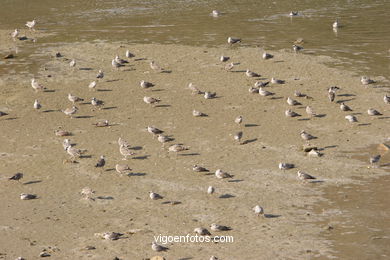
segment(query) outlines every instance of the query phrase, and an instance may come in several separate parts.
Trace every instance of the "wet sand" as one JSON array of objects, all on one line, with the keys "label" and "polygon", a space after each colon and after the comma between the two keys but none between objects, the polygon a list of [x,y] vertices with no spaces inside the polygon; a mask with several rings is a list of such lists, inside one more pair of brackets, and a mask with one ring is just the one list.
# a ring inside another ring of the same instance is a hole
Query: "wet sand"
[{"label": "wet sand", "polygon": [[[62,46],[41,48],[39,52],[47,56],[47,63],[40,64],[35,77],[48,88],[46,92],[34,93],[30,85],[32,75],[4,76],[1,85],[0,109],[10,114],[1,118],[1,177],[10,176],[16,172],[24,172],[25,178],[19,183],[1,179],[2,210],[0,214],[1,224],[0,257],[11,259],[21,256],[34,259],[45,248],[57,259],[110,259],[116,256],[122,259],[143,259],[157,254],[150,247],[154,235],[185,235],[197,227],[218,223],[232,227],[231,231],[211,234],[234,236],[234,244],[168,244],[170,251],[160,254],[170,259],[208,259],[212,254],[224,259],[258,259],[260,254],[264,259],[310,259],[314,257],[329,257],[333,254],[330,242],[322,235],[323,227],[317,223],[327,217],[313,209],[320,202],[325,202],[323,188],[337,184],[352,184],[354,175],[366,178],[387,174],[384,168],[367,168],[368,163],[355,160],[344,152],[386,141],[388,137],[389,107],[382,101],[388,82],[383,79],[377,84],[364,87],[360,83],[360,75],[330,68],[324,65],[331,58],[294,54],[289,51],[271,52],[276,56],[270,60],[263,60],[259,49],[221,46],[217,48],[193,47],[177,45],[128,45],[124,43],[95,42],[66,44]],[[274,77],[287,81],[282,85],[272,85],[266,89],[276,94],[270,98],[248,93],[248,89],[257,80],[244,76],[246,68],[259,73],[264,81]],[[182,143],[191,149],[178,155],[170,154],[144,129],[149,125],[155,125],[175,140],[168,144]],[[63,139],[53,134],[59,127],[72,132],[71,140],[79,149],[87,149],[86,156],[75,163],[63,163],[68,157],[61,145]],[[126,161],[133,170],[131,176],[120,176],[113,169],[116,163],[123,163],[117,144],[119,136],[129,141],[136,155]],[[298,134],[304,129],[318,138],[309,142],[321,149],[322,158],[309,158],[302,150],[303,141]],[[290,107],[284,99],[292,97],[295,89],[307,94],[311,99],[297,98],[303,105],[292,107],[302,117],[286,118],[283,112]],[[86,103],[78,104],[79,110],[72,120],[59,111],[72,106],[67,99],[68,92],[84,98]],[[111,60],[117,53],[123,58],[126,48],[136,55],[125,66],[117,70],[111,68]],[[98,238],[93,234],[108,231],[125,233],[135,229],[141,230],[116,241],[106,241]],[[345,120],[338,103],[345,101],[357,114],[360,123],[352,125]],[[187,86],[191,81],[202,91],[215,91],[218,97],[207,101],[200,95],[192,95]],[[303,184],[295,178],[298,169],[317,177],[320,182]],[[221,54],[231,57],[231,61],[241,63],[227,73],[218,59]],[[98,82],[97,91],[89,91],[88,84],[94,80],[99,68],[105,72],[106,77]],[[80,190],[87,186],[96,191],[94,202],[81,199]],[[327,98],[327,88],[334,84],[341,88],[333,104]],[[147,64],[153,59],[171,73],[154,73]],[[257,204],[263,206],[270,218],[259,218],[250,210]],[[212,174],[219,168],[235,176],[230,180],[219,180]],[[160,106],[152,107],[141,100],[145,95],[162,99]],[[89,102],[92,96],[105,101],[104,109],[93,110]],[[100,155],[106,155],[107,165],[104,170],[93,168]],[[234,144],[232,134],[243,130],[245,145]],[[22,193],[37,193],[39,199],[23,202],[18,196]],[[210,174],[196,173],[190,170],[195,163],[210,169]],[[280,161],[296,164],[296,169],[281,171],[277,166]],[[305,105],[312,105],[319,117],[310,118],[305,115]],[[384,116],[370,118],[365,111],[371,107],[378,109]],[[91,124],[107,118],[112,125],[106,128],[97,128]],[[151,201],[148,196],[151,190],[164,196],[163,201]],[[139,80],[154,82],[156,86],[150,89],[140,89]],[[208,117],[197,118],[192,116],[193,108],[206,113]],[[43,107],[39,112],[31,108],[35,99],[39,99]],[[242,126],[235,125],[234,118],[239,115],[245,117]],[[210,184],[216,188],[216,194],[209,196],[205,191]],[[69,61],[74,58],[78,61],[75,69],[69,67]],[[58,50],[64,58],[53,58]],[[95,246],[96,250],[85,250],[85,246]],[[181,202],[173,206],[169,201]]]}]

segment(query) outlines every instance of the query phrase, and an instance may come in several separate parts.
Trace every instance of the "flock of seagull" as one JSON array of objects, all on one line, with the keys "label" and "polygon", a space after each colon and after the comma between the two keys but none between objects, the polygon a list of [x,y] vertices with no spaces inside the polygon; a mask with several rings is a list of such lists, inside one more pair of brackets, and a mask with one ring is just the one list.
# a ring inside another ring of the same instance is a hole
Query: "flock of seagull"
[{"label": "flock of seagull", "polygon": [[[284,80],[273,78],[268,82],[258,81],[249,90],[250,93],[262,96],[271,96],[275,94],[265,88],[270,84],[285,84]],[[67,137],[62,143],[63,149],[71,158],[65,161],[72,163],[83,154],[86,150],[76,148]],[[60,110],[68,117],[73,118],[78,111],[77,103],[84,101],[84,99],[70,93],[68,93],[68,100],[72,103],[71,107]],[[154,126],[147,126],[146,130],[151,134],[165,147],[165,144],[173,140],[169,137],[164,135],[164,131]],[[123,156],[124,161],[135,154],[127,141],[119,137],[118,142],[119,153]],[[216,92],[200,91],[194,84],[189,83],[188,88],[195,94],[199,94],[203,95],[205,99],[211,99],[216,97]],[[126,163],[115,164],[115,170],[120,174],[129,174],[132,170]],[[130,61],[120,58],[117,54],[111,63],[113,69],[118,69]],[[168,152],[178,153],[189,149],[189,147],[181,144],[175,144],[168,147]],[[99,70],[95,81],[91,82],[88,87],[91,91],[96,89],[99,80],[103,79],[105,75],[103,71]],[[99,235],[104,239],[111,240],[119,239],[122,234],[114,232],[106,232]],[[328,98],[330,102],[334,102],[337,92],[340,88],[336,86],[331,86],[327,92]],[[35,92],[43,91],[47,88],[34,78],[31,81],[31,86]],[[297,173],[297,178],[302,181],[309,181],[317,178],[300,170]],[[157,105],[161,100],[154,97],[146,96],[142,99],[146,104],[153,106]],[[218,168],[215,172],[215,177],[219,179],[232,178],[232,175]],[[90,102],[94,109],[101,109],[104,105],[104,101],[98,99],[93,97]],[[299,134],[302,139],[307,142],[317,138],[303,129]],[[209,226],[212,231],[227,231],[232,228],[214,223]],[[154,61],[151,61],[149,65],[154,72],[159,73],[167,71]],[[103,168],[106,164],[106,158],[102,154],[94,166],[95,168]],[[242,138],[244,133],[241,130],[233,135],[233,140],[239,144],[243,144]],[[94,191],[87,187],[82,190],[81,194],[87,199],[91,199]],[[283,170],[287,170],[295,167],[293,163],[279,162],[279,169]],[[265,216],[263,207],[259,205],[255,205],[252,210],[258,216]],[[193,231],[200,235],[212,235],[207,229],[202,227],[197,227]],[[168,248],[153,242],[152,245],[152,250],[159,252],[168,250]],[[291,97],[287,97],[286,101],[289,106],[294,107],[302,103]],[[23,193],[19,196],[23,200],[30,200],[39,197],[35,194],[30,194]],[[72,134],[65,130],[60,129],[55,131],[55,136],[66,137]],[[376,82],[364,75],[361,79],[361,85],[369,85]],[[312,107],[306,106],[305,111],[309,117],[316,117],[318,116]],[[301,115],[291,109],[285,111],[285,117],[299,117]],[[149,195],[150,199],[155,200],[163,199],[163,196],[150,190]],[[380,161],[382,155],[375,155],[368,160],[372,166]],[[358,118],[354,114],[345,115],[345,119],[352,123],[358,122]],[[209,170],[199,165],[193,165],[192,170],[195,172],[208,172]],[[227,42],[231,45],[237,45],[242,41],[238,38],[228,37]],[[383,114],[375,109],[369,108],[366,113],[370,116],[378,116]],[[93,124],[97,127],[106,127],[111,125],[107,119]],[[153,87],[153,83],[142,80],[140,83],[140,87],[145,89]],[[341,102],[340,110],[345,112],[354,111],[351,107]],[[23,173],[17,173],[9,178],[9,180],[18,181],[23,178]],[[296,90],[293,95],[297,98],[304,98],[309,99],[309,96]],[[26,22],[26,26],[31,30],[35,30],[36,20]],[[245,75],[251,78],[258,78],[258,74],[247,69]],[[234,63],[228,63],[223,67],[227,72],[231,71],[236,64]],[[319,151],[314,148],[308,150],[309,154],[316,156],[322,156]],[[291,49],[296,53],[302,51],[304,47],[294,44]],[[242,124],[244,116],[240,115],[234,119],[234,123],[238,125]],[[193,110],[193,117],[199,117],[208,115],[197,110]],[[36,99],[32,107],[37,110],[42,108],[41,103]],[[273,55],[264,51],[262,59],[272,59]],[[16,39],[19,35],[19,30],[15,29],[11,34],[12,39]],[[212,185],[207,188],[207,194],[212,194],[216,191]],[[135,57],[128,49],[124,56],[129,59]],[[219,11],[213,10],[211,14],[214,18],[222,15]],[[77,66],[77,61],[74,59],[70,61],[69,66],[73,68]],[[386,94],[383,99],[386,104],[390,104],[390,96]],[[231,58],[224,56],[220,56],[220,62],[226,62]],[[335,28],[341,27],[337,19],[331,27]],[[288,15],[293,16],[298,15],[298,12],[292,12]],[[4,116],[8,114],[0,111],[0,116]],[[56,57],[62,57],[61,53],[56,53]],[[217,260],[217,257],[213,256],[209,260]]]}]

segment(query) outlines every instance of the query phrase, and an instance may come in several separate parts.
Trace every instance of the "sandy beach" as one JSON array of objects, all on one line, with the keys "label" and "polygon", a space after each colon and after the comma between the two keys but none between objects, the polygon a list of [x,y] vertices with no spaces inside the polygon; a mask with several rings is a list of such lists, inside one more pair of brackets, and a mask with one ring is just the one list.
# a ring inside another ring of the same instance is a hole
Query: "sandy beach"
[{"label": "sandy beach", "polygon": [[[383,155],[381,164],[389,163],[389,153],[385,150],[364,150],[370,146],[389,142],[390,106],[382,101],[390,83],[384,78],[374,78],[378,83],[363,86],[360,82],[360,75],[326,66],[332,58],[294,53],[290,50],[271,51],[274,57],[268,60],[260,58],[263,52],[258,48],[222,45],[215,48],[152,44],[128,44],[124,42],[97,42],[91,43],[79,42],[57,46],[46,46],[39,49],[42,62],[35,64],[37,74],[1,75],[0,110],[9,114],[0,118],[0,186],[1,206],[0,217],[0,259],[14,259],[20,256],[35,260],[44,249],[55,259],[146,259],[158,255],[171,259],[209,259],[213,254],[220,259],[328,259],[334,252],[329,242],[323,234],[325,225],[334,213],[326,208],[319,210],[318,206],[326,202],[323,189],[337,185],[359,183],[353,177],[367,178],[388,174],[388,164],[377,168],[369,167],[368,159],[374,153]],[[233,230],[210,233],[235,237],[233,243],[167,243],[167,252],[155,252],[150,248],[155,235],[192,235],[195,227],[208,227],[213,223],[229,226]],[[270,84],[264,88],[275,95],[265,97],[247,91],[257,80],[268,81],[273,77],[284,80],[285,84]],[[62,146],[63,138],[69,138],[76,148],[88,150],[72,164]],[[146,130],[146,126],[156,126],[173,139],[163,146]],[[60,111],[73,106],[67,98],[69,92],[85,100],[76,104],[79,110],[71,119]],[[124,161],[117,143],[119,137],[126,139],[135,154]],[[122,68],[114,69],[110,63],[117,53],[123,59],[128,48],[134,55]],[[201,95],[191,93],[187,86],[191,82],[201,91],[216,92],[216,98],[206,99]],[[122,238],[114,241],[101,239],[94,234],[104,232],[119,232],[124,234]],[[298,169],[317,177],[318,182],[304,183],[296,178]],[[15,44],[1,31],[2,57]],[[308,144],[317,147],[322,156],[310,157],[301,148]],[[230,56],[230,61],[238,64],[230,71],[223,70],[226,63],[218,61],[221,55]],[[115,172],[117,163],[127,163],[132,170],[128,176]],[[32,76],[46,87],[45,91],[35,93],[30,84]],[[178,153],[168,152],[168,147],[174,144],[188,145],[189,150]],[[156,107],[143,103],[144,95],[162,99]],[[328,100],[327,89],[332,86],[339,86],[334,103]],[[93,199],[85,200],[80,193],[85,186],[94,190]],[[213,173],[218,169],[228,172],[233,178],[217,179]],[[318,138],[306,142],[299,137],[302,129]],[[105,102],[101,109],[93,108],[90,103],[92,96]],[[38,199],[26,201],[19,199],[21,193],[38,194]],[[149,65],[151,59],[159,63],[165,72],[154,72]],[[101,154],[107,158],[104,170],[94,167]],[[263,207],[267,217],[256,216],[252,210],[257,204]],[[58,137],[54,133],[58,128],[72,132],[70,137]],[[283,171],[277,167],[280,162],[293,163],[295,168]],[[374,117],[366,115],[368,107],[378,109],[383,115]],[[206,167],[210,172],[200,173],[191,171],[194,164]],[[237,144],[232,136],[242,130],[244,144]],[[16,172],[25,173],[21,181],[6,180]],[[138,86],[142,79],[156,85],[146,90]],[[150,200],[149,190],[163,195],[163,200]],[[349,114],[355,114],[359,122],[350,124],[344,117]],[[244,74],[247,68],[261,75],[257,78],[249,78]],[[309,105],[316,111],[317,117],[309,117],[304,110]],[[290,118],[285,116],[286,109],[291,109],[302,116]],[[296,99],[301,105],[289,106],[286,102],[287,96]],[[99,120],[109,120],[110,127],[94,127]],[[354,110],[344,113],[339,107],[343,101]],[[191,112],[195,109],[205,113],[206,117],[194,117]],[[33,108],[35,98],[41,102],[42,108],[38,111]],[[235,124],[233,120],[240,115],[244,116],[242,125]],[[355,159],[353,151],[358,151],[366,161]],[[216,188],[215,194],[206,194],[208,185]],[[103,79],[96,79],[98,69],[106,73]],[[90,91],[88,84],[97,80],[96,90]],[[68,67],[71,59],[78,61],[75,68]],[[294,97],[295,89],[308,97]],[[59,52],[64,56],[56,59],[55,52]]]}]

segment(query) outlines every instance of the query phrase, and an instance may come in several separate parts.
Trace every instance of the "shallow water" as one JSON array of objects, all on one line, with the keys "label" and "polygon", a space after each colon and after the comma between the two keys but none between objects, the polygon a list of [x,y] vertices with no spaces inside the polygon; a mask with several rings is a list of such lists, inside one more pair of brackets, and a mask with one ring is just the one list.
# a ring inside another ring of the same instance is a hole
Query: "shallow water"
[{"label": "shallow water", "polygon": [[[241,37],[244,45],[258,46],[268,49],[290,49],[293,42],[298,38],[304,38],[305,52],[317,55],[327,55],[341,59],[335,66],[352,68],[360,73],[375,76],[389,76],[390,40],[390,20],[388,14],[390,7],[390,1],[380,0],[366,1],[360,0],[340,1],[268,1],[197,1],[183,0],[179,1],[155,0],[143,1],[139,0],[127,1],[123,0],[113,1],[78,1],[38,0],[34,1],[18,0],[2,0],[0,11],[0,29],[22,28],[27,20],[36,18],[38,22],[37,28],[56,34],[38,42],[42,44],[46,43],[100,40],[117,40],[129,43],[173,43],[214,46],[224,44],[228,36]],[[339,18],[343,26],[337,31],[333,31],[332,26],[335,18]],[[224,14],[217,18],[210,17],[210,12],[214,9],[219,10]],[[291,10],[299,10],[299,15],[293,18],[288,15]]]}]

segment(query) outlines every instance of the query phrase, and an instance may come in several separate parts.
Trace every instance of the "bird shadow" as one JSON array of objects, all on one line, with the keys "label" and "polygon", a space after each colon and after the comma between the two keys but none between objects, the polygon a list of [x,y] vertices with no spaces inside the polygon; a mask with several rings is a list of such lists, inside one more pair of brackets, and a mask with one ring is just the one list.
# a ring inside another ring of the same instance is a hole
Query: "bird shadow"
[{"label": "bird shadow", "polygon": [[95,198],[98,198],[96,199],[107,200],[114,200],[114,197],[110,196],[99,196]]},{"label": "bird shadow", "polygon": [[165,204],[178,205],[183,203],[179,201],[178,201],[165,201],[160,204],[162,204],[167,205]]},{"label": "bird shadow", "polygon": [[145,176],[148,174],[144,173],[129,173],[126,175],[130,177],[133,176]]},{"label": "bird shadow", "polygon": [[347,94],[340,94],[336,96],[342,97],[346,97],[357,96],[354,94],[349,94],[345,93]]},{"label": "bird shadow", "polygon": [[322,183],[325,181],[321,180],[312,180],[314,181],[309,181],[309,183]]},{"label": "bird shadow", "polygon": [[40,183],[43,181],[41,180],[36,180],[34,181],[29,181],[22,184],[24,185],[28,185],[33,184]]},{"label": "bird shadow", "polygon": [[145,155],[143,156],[139,156],[131,158],[133,159],[140,160],[144,160],[149,158],[151,156],[149,155]]},{"label": "bird shadow", "polygon": [[318,114],[313,117],[321,118],[326,117],[326,114]]},{"label": "bird shadow", "polygon": [[86,68],[79,68],[79,70],[88,71],[90,71],[94,69],[92,68],[84,67]]},{"label": "bird shadow", "polygon": [[256,127],[260,125],[257,124],[245,124],[244,127]]},{"label": "bird shadow", "polygon": [[105,169],[106,172],[115,171],[117,169],[111,168],[107,169]]},{"label": "bird shadow", "polygon": [[354,112],[356,113],[351,113],[351,115],[362,115],[362,113],[358,112]]},{"label": "bird shadow", "polygon": [[117,106],[113,106],[111,107],[105,107],[101,109],[103,110],[109,110],[119,108]]},{"label": "bird shadow", "polygon": [[19,118],[16,117],[12,117],[5,119],[6,120],[15,120]]},{"label": "bird shadow", "polygon": [[92,156],[90,155],[82,155],[78,158],[92,158]]},{"label": "bird shadow", "polygon": [[311,119],[309,118],[301,118],[296,121],[307,121]]},{"label": "bird shadow", "polygon": [[243,73],[247,71],[245,70],[232,70],[229,72],[238,73]]},{"label": "bird shadow", "polygon": [[135,146],[128,149],[137,150],[141,150],[144,148],[141,146]]},{"label": "bird shadow", "polygon": [[180,154],[180,156],[196,156],[201,154],[198,153],[182,153],[184,154]]},{"label": "bird shadow", "polygon": [[246,140],[242,143],[243,145],[248,144],[254,142],[258,140],[257,138],[253,138],[255,139],[250,139]]},{"label": "bird shadow", "polygon": [[186,257],[178,259],[179,260],[190,260],[194,258],[192,257]]},{"label": "bird shadow", "polygon": [[372,124],[370,123],[361,123],[356,126],[368,126]]},{"label": "bird shadow", "polygon": [[129,68],[122,70],[123,71],[135,71],[137,69],[133,68]]},{"label": "bird shadow", "polygon": [[121,80],[119,79],[114,79],[110,80],[106,80],[106,82],[116,82]]},{"label": "bird shadow", "polygon": [[163,104],[165,105],[157,105],[154,107],[171,107],[171,105],[167,104]]},{"label": "bird shadow", "polygon": [[56,90],[44,90],[43,92],[51,93],[56,92]]},{"label": "bird shadow", "polygon": [[143,61],[148,59],[145,58],[138,58],[134,59],[134,61]]},{"label": "bird shadow", "polygon": [[232,198],[237,197],[231,194],[223,194],[218,197],[222,199]]},{"label": "bird shadow", "polygon": [[281,215],[271,214],[264,214],[264,217],[267,218],[276,218],[281,217]]},{"label": "bird shadow", "polygon": [[95,116],[91,116],[87,115],[88,116],[76,116],[73,118],[84,119],[88,118],[92,118]]},{"label": "bird shadow", "polygon": [[[274,100],[278,100],[284,98],[282,97],[271,97],[270,99]],[[273,93],[271,95],[270,93],[270,97],[272,95],[276,95]]]},{"label": "bird shadow", "polygon": [[101,92],[110,92],[114,90],[109,89],[99,89],[96,91]]},{"label": "bird shadow", "polygon": [[160,73],[165,73],[169,74],[172,73],[172,70],[164,70]]},{"label": "bird shadow", "polygon": [[326,146],[319,150],[323,150],[332,148],[336,148],[339,146],[337,145],[329,145],[331,146]]},{"label": "bird shadow", "polygon": [[382,117],[378,117],[378,119],[389,119],[390,117],[390,116],[386,116]]},{"label": "bird shadow", "polygon": [[60,111],[59,110],[55,110],[49,109],[51,110],[47,110],[43,111],[43,113],[56,112]]},{"label": "bird shadow", "polygon": [[153,89],[150,91],[154,92],[158,92],[166,90],[164,89]]},{"label": "bird shadow", "polygon": [[354,100],[355,100],[355,98],[352,98],[348,99],[344,99],[336,101],[337,104],[339,104]]},{"label": "bird shadow", "polygon": [[235,179],[233,180],[229,180],[228,182],[236,183],[244,181],[241,179]]}]

